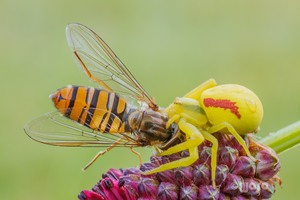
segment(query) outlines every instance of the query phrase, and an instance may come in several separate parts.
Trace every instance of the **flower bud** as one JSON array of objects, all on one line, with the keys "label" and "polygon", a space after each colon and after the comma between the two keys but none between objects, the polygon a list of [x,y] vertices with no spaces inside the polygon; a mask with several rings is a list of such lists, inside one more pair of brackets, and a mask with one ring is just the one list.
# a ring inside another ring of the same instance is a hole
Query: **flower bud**
[{"label": "flower bud", "polygon": [[251,196],[259,196],[260,192],[260,183],[255,180],[251,178],[245,178],[243,182],[242,190],[244,195]]},{"label": "flower bud", "polygon": [[122,199],[124,195],[124,192],[118,186],[118,181],[113,179],[107,178],[106,178],[97,184],[93,189],[94,191],[100,194],[103,193],[103,197],[104,196],[108,199],[115,200]]},{"label": "flower bud", "polygon": [[172,170],[165,170],[167,171],[158,172],[156,175],[157,179],[161,182],[175,182],[174,171]]},{"label": "flower bud", "polygon": [[267,199],[271,198],[271,196],[275,193],[275,189],[274,185],[268,182],[263,182],[263,180],[260,184],[261,189],[261,193],[260,195],[261,199]]},{"label": "flower bud", "polygon": [[185,186],[181,187],[180,194],[180,199],[183,200],[192,200],[197,199],[198,189],[198,187],[196,185],[192,184],[188,186]]},{"label": "flower bud", "polygon": [[166,182],[161,182],[158,189],[157,197],[154,199],[163,200],[177,200],[178,198],[178,187],[174,184]]},{"label": "flower bud", "polygon": [[112,169],[109,169],[107,173],[103,174],[102,177],[103,179],[108,177],[109,178],[113,179],[118,180],[120,176],[124,175],[123,174],[121,170],[110,168]]},{"label": "flower bud", "polygon": [[184,167],[175,169],[174,172],[175,183],[178,185],[188,185],[192,184],[193,178],[193,168],[190,166],[186,167]]},{"label": "flower bud", "polygon": [[138,183],[140,179],[140,176],[135,174],[131,174],[124,176],[120,177],[120,178],[119,182],[118,187],[123,189],[126,199],[134,199],[138,198],[139,194],[138,193]]},{"label": "flower bud", "polygon": [[209,186],[200,186],[199,188],[199,192],[198,199],[201,200],[218,200],[219,198],[220,190],[217,188],[215,188],[211,185],[207,185]]},{"label": "flower bud", "polygon": [[130,174],[134,174],[139,175],[141,173],[139,169],[135,168],[126,168],[128,169],[124,169],[122,170],[123,174],[121,175],[125,176]]},{"label": "flower bud", "polygon": [[268,151],[270,150],[265,149],[263,150],[258,152],[255,157],[258,160],[256,168],[256,177],[264,181],[266,181],[270,179],[275,175],[277,174],[281,166],[278,158],[276,154],[273,154]]},{"label": "flower bud", "polygon": [[216,177],[215,181],[216,185],[221,185],[226,179],[228,175],[229,171],[228,167],[226,165],[220,164],[222,165],[218,165],[216,171]]},{"label": "flower bud", "polygon": [[153,163],[144,163],[140,166],[140,170],[144,172],[144,171],[148,171],[153,169],[157,167],[158,166],[160,166]]},{"label": "flower bud", "polygon": [[198,186],[203,185],[207,185],[211,183],[211,177],[210,168],[205,164],[198,164],[200,165],[196,165],[193,171],[193,180],[195,185]]},{"label": "flower bud", "polygon": [[229,170],[231,170],[235,164],[237,158],[239,154],[237,150],[229,146],[225,146],[227,147],[219,148],[218,155],[219,164],[223,164],[228,166]]},{"label": "flower bud", "polygon": [[237,195],[241,193],[242,191],[243,183],[243,179],[239,176],[232,174],[228,174],[227,178],[226,179],[222,185],[222,191],[225,193],[232,195]]},{"label": "flower bud", "polygon": [[[231,135],[231,140],[229,142],[230,146],[235,149],[239,152],[239,155],[244,156],[246,156],[247,155],[244,149],[240,143]],[[244,141],[245,141],[247,147],[249,147],[250,143],[249,145],[250,141],[247,139],[250,137],[244,137]],[[247,134],[250,135],[252,134]]]},{"label": "flower bud", "polygon": [[163,157],[161,156],[151,156],[150,158],[150,162],[154,165],[152,166],[159,166],[163,164]]},{"label": "flower bud", "polygon": [[154,199],[156,198],[156,194],[158,189],[159,183],[157,180],[145,177],[139,181],[138,186],[138,190],[139,196],[145,198]]},{"label": "flower bud", "polygon": [[205,146],[201,149],[203,150],[199,152],[199,158],[197,163],[204,164],[206,164],[210,165],[211,159],[210,160],[211,156],[211,147]]},{"label": "flower bud", "polygon": [[255,167],[255,162],[250,158],[246,156],[239,156],[237,160],[232,171],[233,174],[239,175],[245,177],[254,177],[255,173],[256,165]]},{"label": "flower bud", "polygon": [[[144,172],[147,171],[151,170],[157,167],[159,165],[157,165],[153,163],[143,163],[140,167],[140,171]],[[153,179],[156,178],[156,174],[150,174],[148,175],[143,175],[144,177],[153,178]]]}]

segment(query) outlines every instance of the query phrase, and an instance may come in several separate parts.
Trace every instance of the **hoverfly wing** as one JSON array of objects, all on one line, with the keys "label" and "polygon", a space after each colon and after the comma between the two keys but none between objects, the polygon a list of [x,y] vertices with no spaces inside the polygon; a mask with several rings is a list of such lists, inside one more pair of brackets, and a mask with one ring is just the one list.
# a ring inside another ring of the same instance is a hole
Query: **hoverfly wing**
[{"label": "hoverfly wing", "polygon": [[34,140],[43,143],[51,145],[60,146],[79,147],[107,147],[114,143],[121,138],[125,139],[116,146],[126,146],[124,147],[140,146],[137,142],[128,135],[121,133],[120,134],[116,133],[115,134],[103,133],[93,130],[87,127],[73,121],[65,117],[58,111],[53,111],[55,112],[50,112],[36,118],[26,124],[24,128],[27,135]]},{"label": "hoverfly wing", "polygon": [[98,83],[107,90],[111,92],[113,91],[124,97],[124,98],[129,97],[132,99],[139,100],[145,102],[149,105],[156,106],[152,99],[148,94],[136,80],[130,72],[110,48],[96,33],[85,26],[77,23],[71,23],[66,28],[66,33],[68,44],[70,48],[73,52],[79,63],[87,75],[94,81]]}]

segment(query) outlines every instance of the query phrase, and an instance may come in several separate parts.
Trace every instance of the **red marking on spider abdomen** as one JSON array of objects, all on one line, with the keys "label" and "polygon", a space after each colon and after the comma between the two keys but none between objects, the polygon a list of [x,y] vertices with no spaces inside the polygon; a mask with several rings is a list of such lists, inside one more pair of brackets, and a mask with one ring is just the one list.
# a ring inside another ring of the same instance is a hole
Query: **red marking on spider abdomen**
[{"label": "red marking on spider abdomen", "polygon": [[232,113],[237,116],[238,119],[242,118],[241,117],[241,115],[238,110],[239,109],[235,104],[237,103],[226,99],[221,99],[205,98],[203,102],[204,102],[205,107],[212,107],[219,108],[223,108],[224,110],[229,109],[231,112]]}]

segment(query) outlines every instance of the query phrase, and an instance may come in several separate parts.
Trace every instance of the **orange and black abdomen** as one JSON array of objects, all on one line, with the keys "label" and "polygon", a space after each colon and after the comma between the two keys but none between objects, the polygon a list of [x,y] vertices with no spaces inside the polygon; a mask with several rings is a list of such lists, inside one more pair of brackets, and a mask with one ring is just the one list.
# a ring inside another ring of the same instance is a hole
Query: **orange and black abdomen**
[{"label": "orange and black abdomen", "polygon": [[130,128],[128,124],[128,116],[134,109],[130,108],[125,100],[114,93],[107,92],[107,91],[90,87],[74,86],[68,86],[60,89],[55,93],[50,96],[56,108],[65,116],[89,128],[103,132],[115,133],[130,132]]}]

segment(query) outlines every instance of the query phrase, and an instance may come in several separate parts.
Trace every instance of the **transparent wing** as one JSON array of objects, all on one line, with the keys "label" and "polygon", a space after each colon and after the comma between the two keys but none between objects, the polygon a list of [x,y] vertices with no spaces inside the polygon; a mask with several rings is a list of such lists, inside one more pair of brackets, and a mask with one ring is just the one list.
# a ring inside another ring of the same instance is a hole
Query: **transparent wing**
[{"label": "transparent wing", "polygon": [[43,143],[51,145],[60,146],[70,146],[75,147],[79,146],[84,147],[107,147],[116,142],[117,139],[123,138],[123,141],[116,146],[120,146],[130,147],[137,146],[142,146],[135,139],[131,137],[130,133],[116,133],[112,134],[106,133],[102,133],[91,129],[73,121],[61,115],[60,111],[53,111],[55,112],[50,112],[43,115],[34,119],[25,125],[24,129],[27,135],[34,140]]},{"label": "transparent wing", "polygon": [[255,141],[256,142],[258,142],[264,138],[259,135],[253,134],[251,134],[251,139]]},{"label": "transparent wing", "polygon": [[128,97],[142,101],[146,102],[150,107],[157,109],[156,105],[148,94],[136,80],[130,72],[105,42],[94,32],[87,27],[83,25],[75,23],[71,23],[66,28],[66,33],[68,44],[72,50],[79,63],[84,70],[87,75],[94,81],[98,83],[107,90],[111,92],[115,92],[122,96],[126,99]]}]

